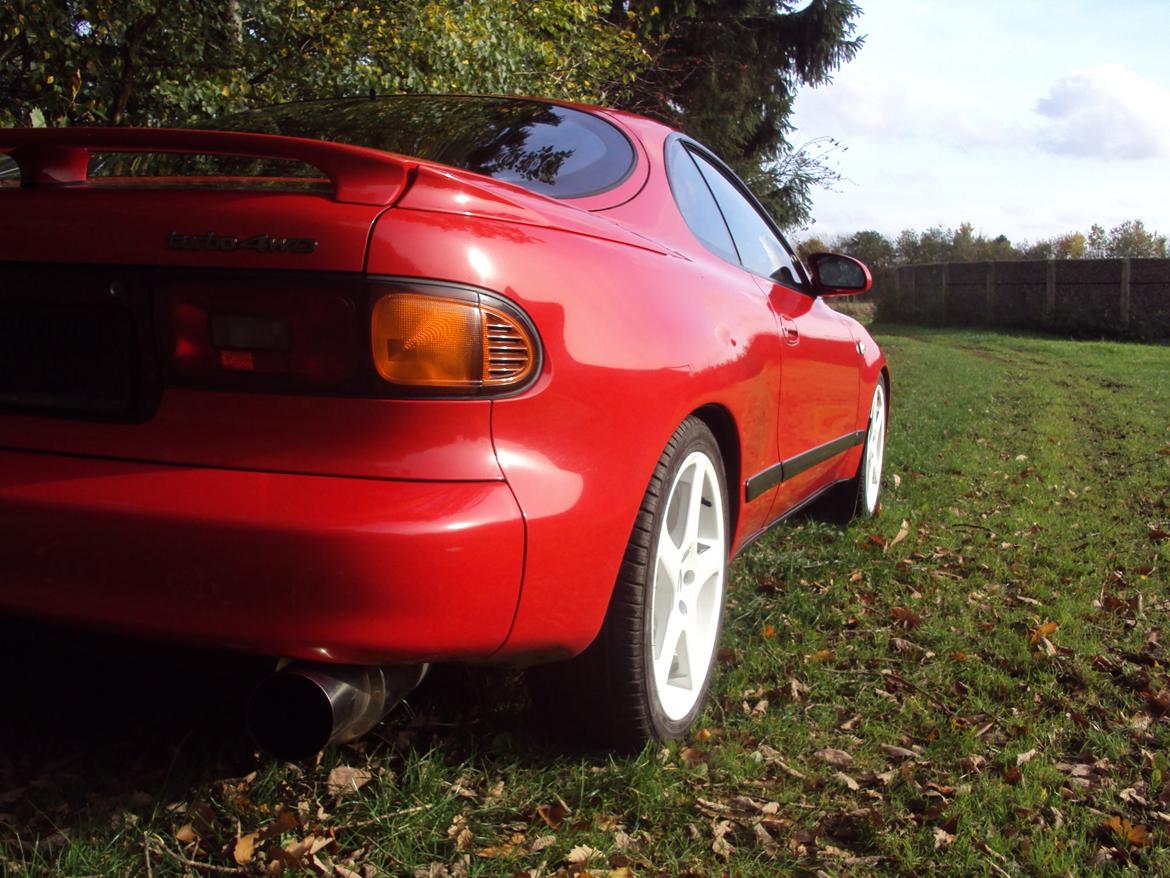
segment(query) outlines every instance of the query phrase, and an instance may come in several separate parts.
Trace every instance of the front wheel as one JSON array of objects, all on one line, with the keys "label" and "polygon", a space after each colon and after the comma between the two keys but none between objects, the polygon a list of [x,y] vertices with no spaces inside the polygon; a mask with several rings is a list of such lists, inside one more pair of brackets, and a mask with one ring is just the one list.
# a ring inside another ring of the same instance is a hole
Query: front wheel
[{"label": "front wheel", "polygon": [[660,742],[680,738],[700,713],[709,686],[721,625],[729,546],[727,485],[717,441],[703,422],[691,416],[675,431],[663,452],[644,495],[600,634],[584,653],[570,661],[534,669],[528,675],[537,706],[572,720],[575,729],[588,731],[591,738],[634,749],[651,740]]},{"label": "front wheel", "polygon": [[867,430],[860,463],[853,478],[834,487],[811,508],[810,513],[814,518],[834,523],[844,524],[858,517],[875,518],[881,509],[881,481],[888,419],[886,387],[884,378],[879,377],[872,397]]}]

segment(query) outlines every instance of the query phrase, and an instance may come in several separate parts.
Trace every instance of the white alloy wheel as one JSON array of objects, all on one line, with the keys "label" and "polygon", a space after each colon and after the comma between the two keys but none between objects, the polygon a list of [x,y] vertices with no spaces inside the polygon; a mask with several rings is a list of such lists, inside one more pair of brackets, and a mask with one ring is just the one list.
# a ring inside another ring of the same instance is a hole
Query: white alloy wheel
[{"label": "white alloy wheel", "polygon": [[568,730],[594,745],[602,740],[630,752],[641,750],[649,741],[664,742],[682,738],[701,711],[710,682],[721,624],[730,537],[728,488],[719,443],[708,424],[691,415],[675,429],[656,463],[638,509],[601,629],[587,649],[572,660],[530,668],[527,675],[535,709],[553,719],[559,730]]},{"label": "white alloy wheel", "polygon": [[871,517],[876,514],[879,502],[886,433],[886,410],[884,384],[879,378],[875,389],[871,405],[867,438],[864,454],[862,477],[862,502],[865,516]]},{"label": "white alloy wheel", "polygon": [[723,497],[719,477],[710,457],[702,451],[692,451],[683,461],[670,485],[657,542],[651,586],[651,633],[653,687],[663,713],[671,720],[681,720],[693,710],[704,690],[718,636],[728,552]]}]

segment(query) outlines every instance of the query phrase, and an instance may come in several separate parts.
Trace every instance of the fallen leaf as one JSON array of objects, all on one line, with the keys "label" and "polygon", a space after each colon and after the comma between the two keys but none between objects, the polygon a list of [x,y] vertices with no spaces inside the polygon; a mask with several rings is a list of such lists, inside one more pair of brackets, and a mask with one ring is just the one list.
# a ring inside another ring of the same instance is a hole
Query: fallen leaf
[{"label": "fallen leaf", "polygon": [[902,480],[899,474],[893,474],[893,480],[895,489],[899,488],[901,484]]},{"label": "fallen leaf", "polygon": [[903,759],[910,759],[917,758],[917,754],[912,750],[898,746],[886,744],[881,744],[880,749],[888,756],[892,758]]},{"label": "fallen leaf", "polygon": [[337,766],[330,771],[326,783],[327,789],[330,795],[340,797],[354,793],[371,780],[372,776],[368,770],[346,766]]},{"label": "fallen leaf", "polygon": [[951,844],[956,840],[956,836],[948,832],[942,828],[937,826],[933,828],[934,840],[934,845],[935,851]]},{"label": "fallen leaf", "polygon": [[244,865],[250,862],[254,855],[254,851],[255,843],[258,837],[258,833],[252,832],[238,838],[235,844],[233,852],[233,858],[238,865]]},{"label": "fallen leaf", "polygon": [[713,824],[714,841],[712,843],[711,848],[714,853],[724,859],[729,857],[734,848],[725,838],[732,830],[732,825],[730,821],[723,820]]},{"label": "fallen leaf", "polygon": [[883,547],[883,552],[887,552],[891,548],[904,540],[908,536],[910,528],[908,520],[903,519],[899,530],[893,539]]},{"label": "fallen leaf", "polygon": [[761,630],[761,634],[766,640],[774,637],[776,633],[776,629],[770,624],[765,624]]},{"label": "fallen leaf", "polygon": [[175,832],[174,837],[180,842],[186,844],[194,841],[199,837],[193,827],[192,823],[186,823]]},{"label": "fallen leaf", "polygon": [[1021,766],[1032,760],[1036,755],[1038,751],[1035,749],[1019,753],[1016,759],[1016,765]]},{"label": "fallen leaf", "polygon": [[895,623],[899,624],[907,630],[911,630],[923,624],[924,619],[921,615],[910,609],[903,607],[895,607],[891,612],[891,616]]},{"label": "fallen leaf", "polygon": [[842,750],[831,748],[824,748],[814,752],[816,756],[834,768],[843,769],[849,767],[853,761],[853,757],[848,753]]},{"label": "fallen leaf", "polygon": [[852,791],[858,791],[860,787],[859,783],[853,778],[841,771],[838,771],[834,776],[836,781],[840,784],[846,787]]},{"label": "fallen leaf", "polygon": [[559,804],[555,804],[549,805],[542,805],[537,808],[537,814],[550,829],[558,829],[567,814],[567,809]]},{"label": "fallen leaf", "polygon": [[472,846],[474,839],[472,833],[466,824],[466,818],[462,815],[456,815],[447,830],[447,836],[454,841],[456,849],[460,851],[467,850]]},{"label": "fallen leaf", "polygon": [[586,845],[579,845],[572,848],[566,857],[566,862],[573,865],[586,863],[594,857],[600,857],[601,853],[597,850]]},{"label": "fallen leaf", "polygon": [[1104,829],[1116,836],[1128,844],[1135,847],[1149,846],[1150,842],[1148,827],[1138,824],[1134,824],[1129,820],[1115,815],[1106,819],[1102,825]]},{"label": "fallen leaf", "polygon": [[556,843],[556,835],[546,834],[536,838],[530,847],[530,852],[535,853],[539,852],[551,846]]},{"label": "fallen leaf", "polygon": [[815,652],[806,657],[806,661],[810,663],[829,662],[833,661],[835,657],[833,650],[827,649],[823,649]]},{"label": "fallen leaf", "polygon": [[699,749],[688,747],[683,747],[679,753],[679,760],[686,768],[695,768],[703,762],[703,754]]},{"label": "fallen leaf", "polygon": [[1051,621],[1046,621],[1032,630],[1029,636],[1029,643],[1032,645],[1038,645],[1043,640],[1047,639],[1059,629],[1059,625]]}]

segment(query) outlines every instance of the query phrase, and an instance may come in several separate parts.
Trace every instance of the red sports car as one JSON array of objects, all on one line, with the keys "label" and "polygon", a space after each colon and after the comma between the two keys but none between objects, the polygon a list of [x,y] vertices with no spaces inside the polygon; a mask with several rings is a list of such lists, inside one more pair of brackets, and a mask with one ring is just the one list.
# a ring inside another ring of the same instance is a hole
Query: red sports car
[{"label": "red sports car", "polygon": [[659,123],[625,113],[549,101],[473,96],[397,96],[298,103],[239,114],[204,130],[78,129],[0,130],[0,606],[4,613],[279,657],[282,669],[256,691],[252,720],[259,741],[281,755],[299,756],[369,729],[433,662],[489,662],[528,666],[537,699],[557,700],[619,745],[679,737],[701,710],[716,650],[729,560],[772,524],[815,501],[841,515],[877,512],[889,390],[886,361],[865,329],[825,305],[825,297],[868,290],[869,272],[850,257],[817,253],[803,266],[747,187],[708,149]]}]

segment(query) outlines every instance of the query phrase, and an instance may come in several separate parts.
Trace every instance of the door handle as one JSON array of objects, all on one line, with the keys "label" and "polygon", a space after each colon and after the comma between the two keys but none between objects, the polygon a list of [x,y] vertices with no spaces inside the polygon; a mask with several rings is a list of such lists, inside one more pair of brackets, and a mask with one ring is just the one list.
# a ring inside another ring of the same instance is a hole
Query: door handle
[{"label": "door handle", "polygon": [[796,345],[799,341],[799,330],[795,321],[791,318],[781,315],[780,322],[781,335],[785,342],[790,345]]}]

